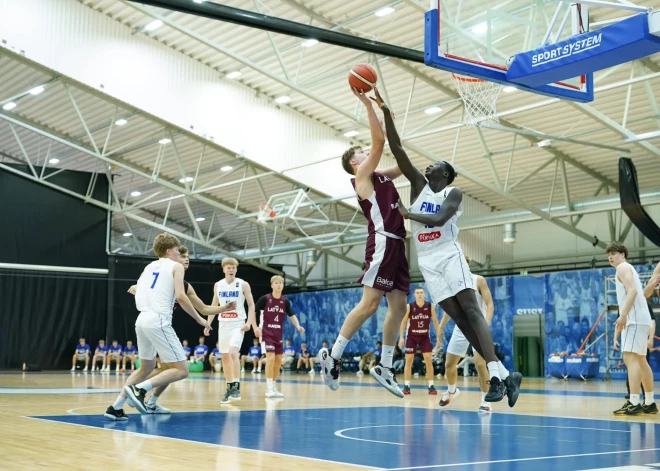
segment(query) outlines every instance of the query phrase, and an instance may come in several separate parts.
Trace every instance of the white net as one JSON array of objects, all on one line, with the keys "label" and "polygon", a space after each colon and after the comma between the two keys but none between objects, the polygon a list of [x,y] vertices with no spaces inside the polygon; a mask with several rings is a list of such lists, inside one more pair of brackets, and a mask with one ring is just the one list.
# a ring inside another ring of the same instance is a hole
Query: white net
[{"label": "white net", "polygon": [[498,124],[499,120],[497,113],[497,100],[502,89],[502,85],[490,81],[452,74],[452,79],[459,94],[463,100],[465,105],[465,110],[464,123],[470,126],[480,126],[483,124]]}]

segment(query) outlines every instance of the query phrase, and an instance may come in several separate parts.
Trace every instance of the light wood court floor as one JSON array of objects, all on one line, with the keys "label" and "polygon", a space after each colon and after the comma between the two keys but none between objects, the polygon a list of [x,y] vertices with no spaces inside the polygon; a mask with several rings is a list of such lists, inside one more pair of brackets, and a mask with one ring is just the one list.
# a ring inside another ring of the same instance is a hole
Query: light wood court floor
[{"label": "light wood court floor", "polygon": [[[141,416],[127,405],[128,422],[109,422],[101,415],[114,400],[127,375],[113,373],[10,373],[0,374],[0,469],[15,470],[47,469],[54,470],[152,469],[283,470],[422,469],[520,469],[533,465],[538,469],[593,469],[660,462],[660,415],[621,417],[611,413],[624,403],[625,386],[624,382],[593,380],[587,382],[525,379],[518,404],[511,410],[505,401],[495,404],[493,414],[477,414],[480,398],[476,378],[459,378],[460,396],[446,409],[438,407],[439,396],[428,396],[425,379],[414,380],[411,395],[399,400],[368,377],[344,373],[339,391],[330,391],[318,375],[284,373],[278,386],[286,398],[265,400],[265,379],[256,374],[246,373],[241,384],[242,399],[227,406],[219,404],[226,385],[220,373],[193,374],[187,379],[170,387],[158,403],[173,410],[173,415]],[[445,390],[444,380],[435,380],[440,395]]]}]

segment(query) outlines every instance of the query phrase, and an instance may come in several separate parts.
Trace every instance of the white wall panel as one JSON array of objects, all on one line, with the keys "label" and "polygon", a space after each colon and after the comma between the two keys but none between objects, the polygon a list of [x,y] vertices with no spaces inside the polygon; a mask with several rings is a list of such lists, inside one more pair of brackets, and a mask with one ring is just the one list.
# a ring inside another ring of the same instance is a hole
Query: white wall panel
[{"label": "white wall panel", "polygon": [[[183,128],[213,137],[215,142],[277,171],[339,155],[349,146],[348,140],[337,136],[336,131],[285,106],[278,108],[270,98],[257,96],[255,91],[235,81],[224,79],[220,73],[138,32],[134,34],[129,28],[73,0],[0,0],[0,39],[20,50],[24,50],[27,57],[86,84],[104,92]],[[350,186],[340,165],[335,161],[330,164],[302,169],[290,175],[317,189],[334,195],[350,191]]]}]

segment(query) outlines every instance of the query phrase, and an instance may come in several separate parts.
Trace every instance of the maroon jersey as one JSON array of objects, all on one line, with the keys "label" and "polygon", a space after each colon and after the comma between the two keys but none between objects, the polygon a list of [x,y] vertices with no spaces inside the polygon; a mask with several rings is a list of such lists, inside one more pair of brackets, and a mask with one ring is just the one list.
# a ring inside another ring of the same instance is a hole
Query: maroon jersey
[{"label": "maroon jersey", "polygon": [[[404,226],[404,220],[398,209],[399,194],[392,180],[388,177],[379,173],[373,172],[372,180],[374,187],[374,193],[367,199],[362,199],[358,198],[358,202],[368,222],[368,230],[369,234],[378,233],[391,237],[406,239],[406,230]],[[355,177],[350,181],[355,189]]]},{"label": "maroon jersey", "polygon": [[281,343],[282,339],[285,316],[291,316],[293,315],[289,301],[283,295],[278,299],[274,298],[271,293],[260,298],[255,305],[255,310],[261,314],[261,321],[262,337],[265,343],[268,340]]},{"label": "maroon jersey", "polygon": [[431,302],[425,302],[422,307],[419,307],[416,302],[410,304],[408,336],[415,336],[424,335],[428,336],[430,332],[431,314]]}]

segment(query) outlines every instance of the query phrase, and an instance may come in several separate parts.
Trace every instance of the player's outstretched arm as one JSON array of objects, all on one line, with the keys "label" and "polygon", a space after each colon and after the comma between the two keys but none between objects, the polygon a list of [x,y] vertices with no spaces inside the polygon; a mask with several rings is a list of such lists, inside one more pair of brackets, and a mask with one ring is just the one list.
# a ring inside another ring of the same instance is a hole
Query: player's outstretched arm
[{"label": "player's outstretched arm", "polygon": [[494,304],[492,294],[484,277],[478,276],[477,279],[477,288],[485,303],[487,308],[486,317],[487,322],[490,326],[494,313]]},{"label": "player's outstretched arm", "polygon": [[175,294],[180,306],[195,320],[201,325],[206,328],[211,329],[210,324],[198,314],[185,292],[185,287],[183,282],[184,276],[184,268],[180,263],[176,263],[173,269],[174,282]]},{"label": "player's outstretched arm", "polygon": [[366,179],[370,181],[372,175],[379,164],[383,152],[385,140],[385,135],[381,125],[372,104],[371,100],[364,93],[354,89],[353,92],[364,105],[367,112],[371,132],[372,144],[368,157],[359,165],[356,176],[356,183],[360,180]]},{"label": "player's outstretched arm", "polygon": [[644,290],[644,294],[645,298],[650,298],[655,290],[660,284],[660,261],[653,272],[651,277]]},{"label": "player's outstretched arm", "polygon": [[427,181],[421,171],[414,166],[404,149],[397,131],[391,111],[383,101],[377,89],[374,88],[376,96],[376,102],[383,112],[385,124],[387,140],[390,148],[397,162],[397,166],[403,174],[411,183],[411,197],[413,201],[416,198],[427,183]]},{"label": "player's outstretched arm", "polygon": [[424,224],[438,227],[443,225],[455,215],[462,201],[462,191],[458,188],[453,188],[449,193],[438,213],[430,214],[417,214],[409,213],[407,209],[399,202],[399,209],[404,218],[413,220]]},{"label": "player's outstretched arm", "polygon": [[198,296],[192,285],[189,284],[187,295],[194,307],[201,315],[206,316],[212,316],[209,320],[209,324],[215,317],[215,315],[231,310],[235,309],[237,303],[233,302],[229,303],[223,306],[209,306],[205,304]]}]

